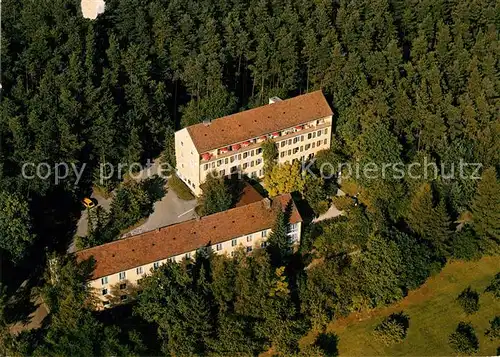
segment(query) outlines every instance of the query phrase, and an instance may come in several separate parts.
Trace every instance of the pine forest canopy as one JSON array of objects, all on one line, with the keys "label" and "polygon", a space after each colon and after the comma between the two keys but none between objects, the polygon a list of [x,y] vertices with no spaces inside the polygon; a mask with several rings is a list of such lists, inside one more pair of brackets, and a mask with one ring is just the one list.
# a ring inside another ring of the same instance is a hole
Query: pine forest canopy
[{"label": "pine forest canopy", "polygon": [[[493,0],[333,0],[107,0],[105,11],[92,21],[82,16],[80,0],[2,0],[2,84],[0,108],[0,201],[6,203],[0,225],[0,254],[4,264],[34,266],[43,264],[42,251],[64,251],[72,237],[80,211],[79,199],[90,194],[100,164],[143,162],[162,153],[171,163],[173,130],[267,103],[269,96],[287,98],[321,88],[334,110],[332,151],[324,154],[322,160],[384,163],[389,162],[480,163],[484,166],[482,182],[441,177],[434,180],[361,180],[354,182],[360,205],[352,205],[348,214],[337,221],[313,229],[303,243],[305,255],[312,250],[324,260],[313,269],[294,274],[291,267],[279,270],[264,252],[237,262],[221,259],[188,272],[169,265],[158,278],[175,286],[172,296],[159,295],[154,279],[148,279],[139,310],[144,319],[158,323],[158,332],[164,339],[163,352],[183,351],[185,355],[234,351],[243,344],[249,354],[261,352],[272,345],[290,355],[297,350],[297,339],[303,335],[302,315],[314,326],[354,310],[393,302],[420,285],[450,257],[466,258],[498,250],[500,213],[500,2]],[[27,162],[55,164],[62,162],[87,165],[80,183],[75,186],[71,177],[57,185],[51,180],[22,178],[22,166]],[[82,354],[119,355],[117,350],[99,350],[84,332],[99,330],[89,315],[85,314],[86,327],[79,336],[89,349]],[[50,341],[71,340],[60,314],[55,309]],[[303,193],[327,204],[325,191],[314,192],[309,186],[323,183],[305,178]],[[40,355],[74,355],[74,350],[60,350],[61,345],[42,348]],[[174,312],[154,313],[168,299],[176,300]],[[68,321],[81,321],[80,310],[64,307],[60,310],[72,316]],[[467,213],[471,218],[459,233],[454,222]],[[184,331],[184,321],[194,321],[192,334]],[[105,336],[111,341],[119,333],[110,328]],[[112,179],[103,186],[114,188],[117,182]],[[265,311],[255,310],[263,303]]]}]

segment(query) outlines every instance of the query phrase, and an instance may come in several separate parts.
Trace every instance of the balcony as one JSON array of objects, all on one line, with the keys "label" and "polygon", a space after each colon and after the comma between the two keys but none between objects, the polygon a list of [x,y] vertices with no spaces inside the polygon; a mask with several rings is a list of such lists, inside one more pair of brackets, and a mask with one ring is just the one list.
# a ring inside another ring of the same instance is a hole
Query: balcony
[{"label": "balcony", "polygon": [[316,121],[275,132],[255,138],[250,139],[243,142],[237,143],[224,147],[218,149],[211,152],[203,153],[201,156],[201,161],[208,162],[213,160],[227,157],[235,154],[239,152],[249,150],[260,146],[261,143],[268,139],[273,139],[293,137],[299,132],[306,134],[306,133],[311,132],[317,129],[324,128],[330,126],[330,123],[324,119]]}]

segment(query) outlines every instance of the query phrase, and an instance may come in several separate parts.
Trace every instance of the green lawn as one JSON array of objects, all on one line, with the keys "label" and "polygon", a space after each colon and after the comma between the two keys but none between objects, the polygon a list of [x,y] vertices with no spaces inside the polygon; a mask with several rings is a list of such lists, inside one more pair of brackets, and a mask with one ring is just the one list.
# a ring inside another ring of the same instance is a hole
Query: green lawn
[{"label": "green lawn", "polygon": [[[473,325],[480,342],[480,348],[479,355],[495,355],[500,341],[490,342],[484,335],[485,330],[489,327],[489,321],[496,315],[500,315],[500,300],[495,300],[491,293],[484,293],[485,288],[496,273],[500,271],[500,257],[486,257],[476,262],[453,262],[447,265],[440,274],[428,280],[426,284],[419,289],[410,293],[407,297],[400,302],[388,307],[351,315],[344,319],[332,323],[328,329],[338,335],[339,339],[338,349],[341,356],[406,355],[432,356],[453,355],[453,351],[448,344],[448,337],[454,330],[460,321],[470,321]],[[397,311],[403,311],[410,316],[410,325],[407,336],[404,342],[387,348],[373,339],[372,333],[375,327],[385,316]],[[455,300],[458,294],[469,285],[480,293],[480,311],[467,317]]]}]

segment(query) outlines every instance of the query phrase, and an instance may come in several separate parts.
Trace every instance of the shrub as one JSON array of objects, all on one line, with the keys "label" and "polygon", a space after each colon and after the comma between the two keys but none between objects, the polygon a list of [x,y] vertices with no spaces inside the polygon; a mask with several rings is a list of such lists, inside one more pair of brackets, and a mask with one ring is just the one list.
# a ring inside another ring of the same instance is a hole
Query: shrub
[{"label": "shrub", "polygon": [[486,289],[485,292],[491,292],[496,298],[500,299],[500,273],[497,273],[493,279],[490,284]]},{"label": "shrub", "polygon": [[338,196],[333,198],[333,203],[338,210],[343,211],[347,210],[353,207],[355,202],[354,201],[351,197],[347,196]]},{"label": "shrub", "polygon": [[176,193],[177,197],[183,200],[192,200],[195,198],[194,197],[188,186],[176,175],[172,175],[169,179],[168,182],[168,186]]},{"label": "shrub", "polygon": [[374,334],[376,339],[383,343],[387,346],[397,343],[401,342],[405,339],[407,334],[407,330],[409,326],[409,317],[402,312],[396,314],[392,314],[384,319],[375,329]]},{"label": "shrub", "polygon": [[478,311],[479,309],[479,295],[476,291],[472,290],[470,286],[469,287],[462,291],[459,295],[457,299],[458,302],[463,309],[467,314],[472,314]]},{"label": "shrub", "polygon": [[319,347],[323,355],[329,357],[335,357],[339,355],[338,350],[338,342],[339,340],[336,334],[330,333],[322,333],[316,338],[315,346]]},{"label": "shrub", "polygon": [[500,316],[496,316],[493,320],[490,321],[490,328],[486,330],[485,335],[491,340],[500,339]]},{"label": "shrub", "polygon": [[449,343],[455,352],[460,353],[467,354],[471,354],[477,352],[479,348],[479,342],[474,330],[473,326],[469,323],[464,322],[460,322],[457,327],[454,333],[451,334],[449,338]]}]

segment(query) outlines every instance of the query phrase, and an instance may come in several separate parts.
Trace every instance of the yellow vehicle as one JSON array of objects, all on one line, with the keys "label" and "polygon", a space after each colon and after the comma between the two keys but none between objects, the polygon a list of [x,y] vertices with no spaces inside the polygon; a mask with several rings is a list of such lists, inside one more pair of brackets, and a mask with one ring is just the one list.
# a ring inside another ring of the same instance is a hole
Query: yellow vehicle
[{"label": "yellow vehicle", "polygon": [[89,209],[95,207],[95,203],[89,198],[87,198],[87,197],[83,199],[82,202],[85,207]]}]

